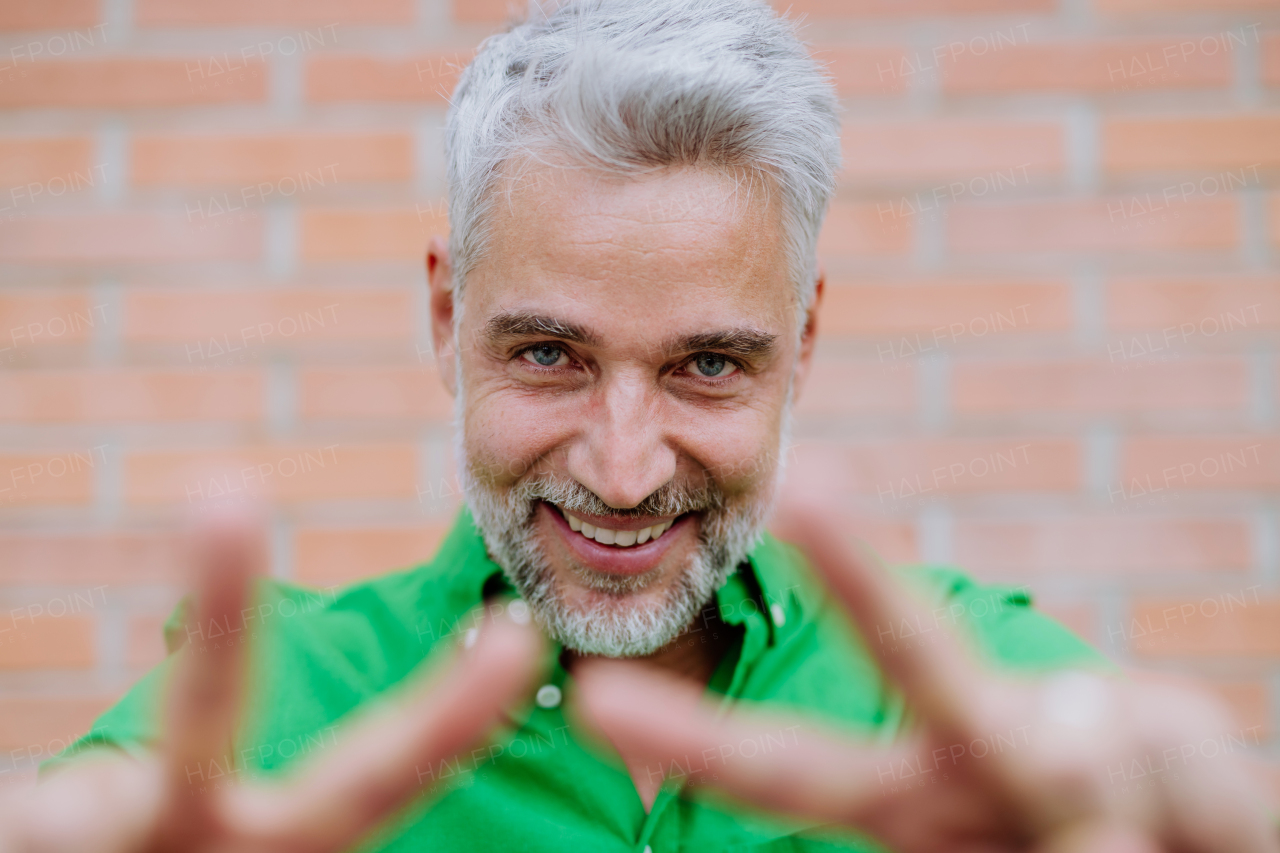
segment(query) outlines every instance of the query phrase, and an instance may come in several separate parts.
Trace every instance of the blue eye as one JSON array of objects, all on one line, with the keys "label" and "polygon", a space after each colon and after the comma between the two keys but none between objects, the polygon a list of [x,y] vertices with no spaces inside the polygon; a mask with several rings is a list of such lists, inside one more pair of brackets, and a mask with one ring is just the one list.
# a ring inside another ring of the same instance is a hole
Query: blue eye
[{"label": "blue eye", "polygon": [[530,347],[522,354],[526,359],[541,366],[556,366],[561,359],[565,357],[563,349],[557,346],[549,344],[541,344]]},{"label": "blue eye", "polygon": [[724,356],[716,353],[701,353],[694,358],[690,364],[695,370],[696,374],[706,378],[723,378],[731,375],[739,368]]}]

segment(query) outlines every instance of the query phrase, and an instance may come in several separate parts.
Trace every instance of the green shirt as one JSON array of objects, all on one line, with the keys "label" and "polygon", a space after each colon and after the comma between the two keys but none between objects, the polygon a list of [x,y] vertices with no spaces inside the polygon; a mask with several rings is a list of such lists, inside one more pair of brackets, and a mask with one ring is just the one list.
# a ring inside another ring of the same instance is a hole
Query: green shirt
[{"label": "green shirt", "polygon": [[[868,840],[799,822],[786,822],[718,801],[711,792],[680,795],[686,764],[648,769],[664,785],[648,814],[620,760],[581,739],[557,700],[568,678],[554,649],[540,695],[495,735],[493,742],[455,760],[417,769],[422,783],[437,785],[361,849],[387,851],[646,851],[758,851],[881,850]],[[435,646],[459,642],[475,622],[475,609],[489,597],[513,594],[465,509],[432,562],[325,593],[269,579],[258,587],[253,610],[239,624],[184,626],[181,604],[165,630],[171,651],[180,645],[251,641],[251,707],[233,754],[187,771],[194,787],[224,785],[246,773],[272,773],[333,746],[341,736],[339,721],[363,703],[407,679]],[[733,646],[707,690],[741,703],[764,703],[842,727],[858,737],[891,740],[903,725],[903,705],[796,549],[767,535],[717,593],[720,621],[706,622],[690,637],[729,631]],[[1068,666],[1107,667],[1106,660],[1059,624],[1031,609],[1025,590],[977,585],[959,571],[943,567],[915,567],[902,572],[936,607],[922,623],[879,627],[867,641],[902,646],[935,641],[943,627],[959,626],[986,659],[1005,670],[1038,671]],[[95,722],[92,731],[67,750],[69,754],[100,744],[141,751],[157,740],[157,696],[173,660],[172,654]],[[937,767],[885,767],[881,779],[886,786],[928,784],[947,773],[945,762]],[[728,754],[784,749],[796,740],[795,730],[783,726],[753,742],[721,745]],[[992,737],[992,749],[1017,748],[1018,731]]]}]

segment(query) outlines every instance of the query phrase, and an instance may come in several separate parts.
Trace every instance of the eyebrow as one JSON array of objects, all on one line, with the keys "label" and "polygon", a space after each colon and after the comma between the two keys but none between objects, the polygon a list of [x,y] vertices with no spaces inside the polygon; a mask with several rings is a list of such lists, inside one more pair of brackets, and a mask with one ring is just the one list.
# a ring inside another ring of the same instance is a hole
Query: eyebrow
[{"label": "eyebrow", "polygon": [[[696,333],[668,340],[660,345],[660,350],[667,358],[701,351],[716,351],[750,360],[766,358],[776,350],[777,335],[752,328],[735,328]],[[495,344],[527,338],[550,337],[588,346],[600,346],[600,337],[582,326],[550,316],[524,312],[502,312],[490,318],[485,325],[485,336]]]},{"label": "eyebrow", "polygon": [[665,344],[664,349],[669,355],[678,355],[692,352],[707,351],[716,351],[746,359],[759,359],[771,355],[776,347],[777,335],[750,328],[739,328],[698,333],[671,340]]},{"label": "eyebrow", "polygon": [[552,317],[525,312],[503,312],[489,319],[486,325],[486,335],[491,342],[498,343],[513,339],[540,337],[552,337],[588,346],[596,346],[600,343],[598,337],[582,326]]}]

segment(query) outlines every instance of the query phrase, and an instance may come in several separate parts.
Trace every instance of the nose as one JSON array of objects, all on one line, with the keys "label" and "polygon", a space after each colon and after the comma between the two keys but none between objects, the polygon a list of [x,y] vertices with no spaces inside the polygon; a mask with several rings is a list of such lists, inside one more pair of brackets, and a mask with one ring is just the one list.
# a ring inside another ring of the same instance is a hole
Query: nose
[{"label": "nose", "polygon": [[567,464],[568,474],[615,509],[630,509],[675,477],[677,456],[669,440],[669,428],[660,395],[642,375],[617,375],[600,384],[582,413],[585,423],[569,450]]}]

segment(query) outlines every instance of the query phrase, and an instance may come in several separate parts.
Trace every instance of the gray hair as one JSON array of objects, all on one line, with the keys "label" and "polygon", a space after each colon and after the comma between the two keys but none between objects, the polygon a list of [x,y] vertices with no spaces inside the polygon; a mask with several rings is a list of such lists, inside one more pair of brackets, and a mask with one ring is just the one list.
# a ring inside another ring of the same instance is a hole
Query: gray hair
[{"label": "gray hair", "polygon": [[765,179],[765,186],[780,193],[783,239],[800,310],[809,306],[815,281],[816,243],[840,163],[839,123],[833,85],[799,40],[793,24],[758,0],[570,0],[549,11],[535,4],[528,21],[487,39],[459,79],[448,114],[445,139],[454,284],[458,290],[486,252],[496,183],[520,159],[551,155],[612,174],[634,175],[674,166],[704,166]]}]

